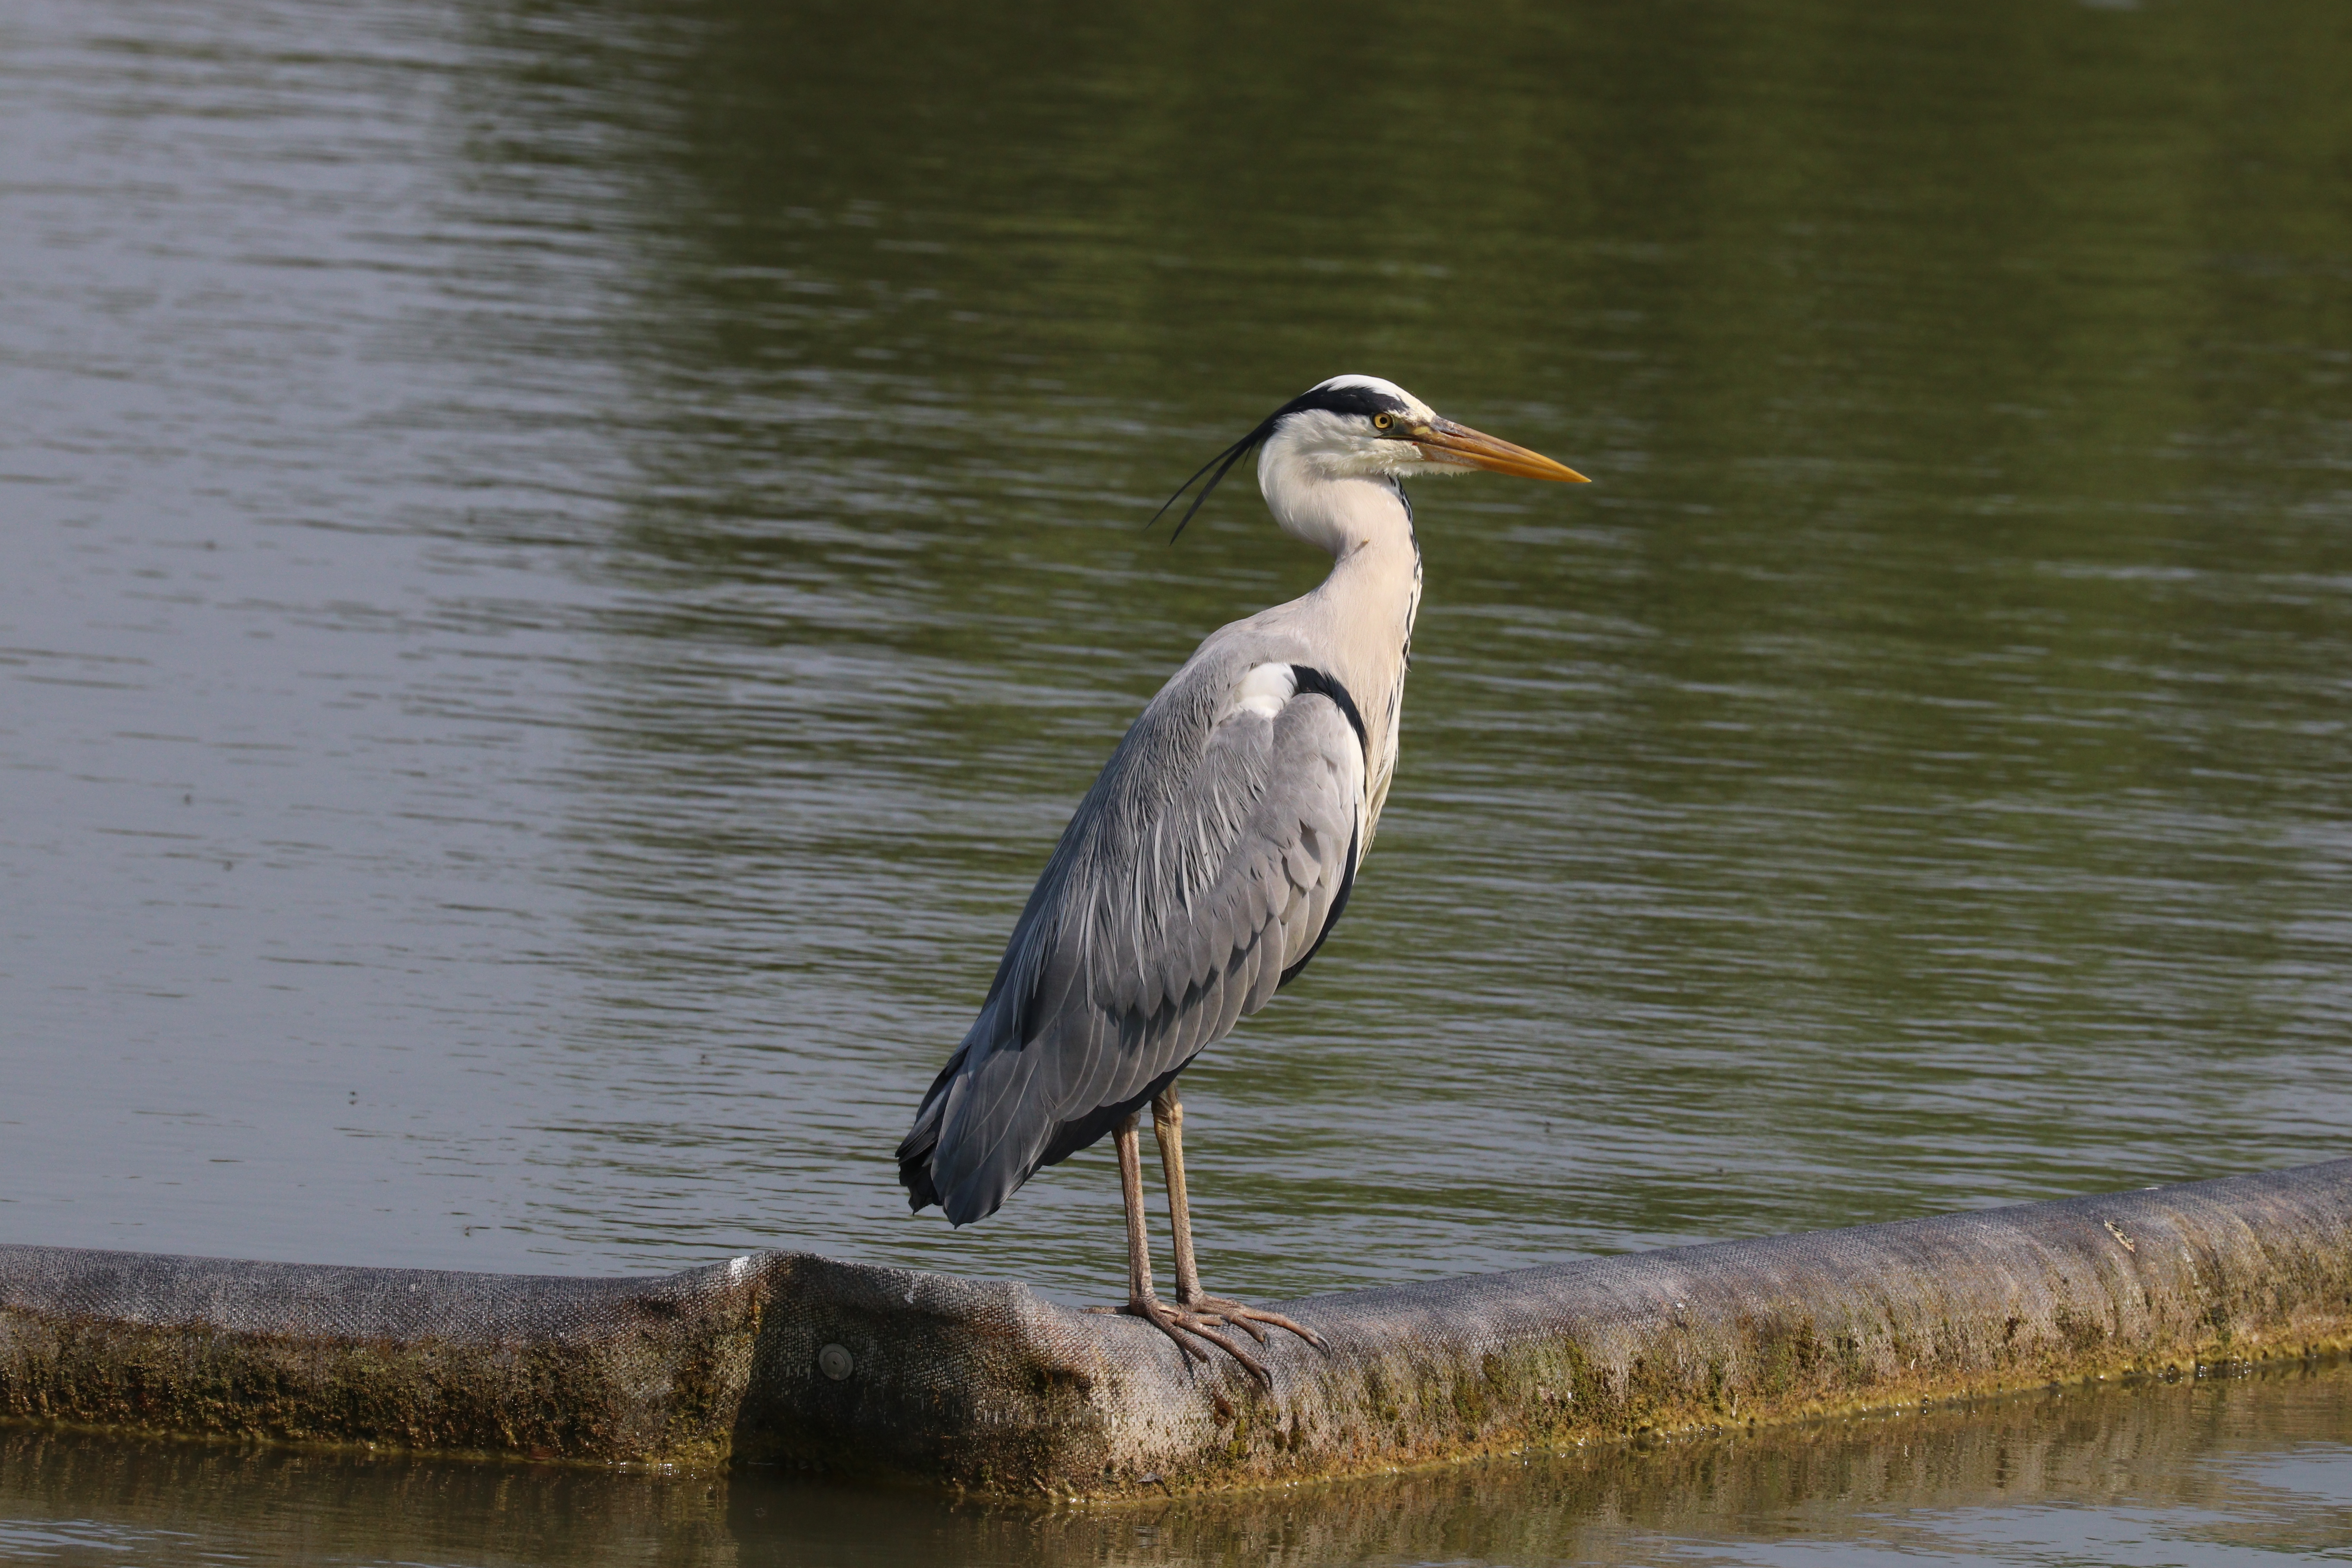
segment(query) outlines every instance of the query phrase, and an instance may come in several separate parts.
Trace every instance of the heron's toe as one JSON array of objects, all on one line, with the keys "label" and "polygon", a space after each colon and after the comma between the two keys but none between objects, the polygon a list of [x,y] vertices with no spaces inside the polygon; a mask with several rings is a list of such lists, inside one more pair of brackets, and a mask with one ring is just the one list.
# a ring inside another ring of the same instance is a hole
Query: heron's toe
[{"label": "heron's toe", "polygon": [[1264,1364],[1219,1330],[1226,1321],[1222,1313],[1200,1310],[1197,1306],[1171,1308],[1152,1298],[1135,1300],[1117,1308],[1090,1309],[1141,1318],[1158,1327],[1190,1360],[1205,1365],[1211,1357],[1195,1341],[1205,1342],[1230,1356],[1265,1387],[1272,1388],[1271,1374]]},{"label": "heron's toe", "polygon": [[1266,1342],[1267,1335],[1258,1325],[1265,1324],[1284,1330],[1302,1339],[1319,1351],[1328,1351],[1328,1344],[1318,1334],[1282,1314],[1254,1308],[1228,1299],[1202,1296],[1182,1305],[1185,1310],[1212,1314],[1249,1332],[1261,1343]]}]

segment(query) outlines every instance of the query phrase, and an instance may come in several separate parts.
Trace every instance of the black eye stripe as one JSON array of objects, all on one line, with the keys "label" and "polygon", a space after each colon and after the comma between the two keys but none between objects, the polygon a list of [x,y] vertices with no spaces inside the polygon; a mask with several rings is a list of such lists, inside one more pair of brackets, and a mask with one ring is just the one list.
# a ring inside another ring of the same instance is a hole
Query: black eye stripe
[{"label": "black eye stripe", "polygon": [[1292,400],[1276,411],[1267,423],[1272,424],[1291,414],[1310,409],[1368,417],[1377,414],[1401,415],[1407,410],[1402,399],[1370,387],[1355,385],[1313,389]]}]

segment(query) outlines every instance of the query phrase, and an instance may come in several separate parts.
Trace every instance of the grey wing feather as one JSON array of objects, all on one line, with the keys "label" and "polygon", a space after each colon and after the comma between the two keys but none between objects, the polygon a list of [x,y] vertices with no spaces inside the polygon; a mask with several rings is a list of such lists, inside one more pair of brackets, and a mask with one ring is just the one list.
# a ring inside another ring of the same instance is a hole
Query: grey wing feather
[{"label": "grey wing feather", "polygon": [[1254,660],[1204,647],[1138,719],[1072,819],[1020,918],[981,1014],[928,1094],[898,1158],[914,1207],[936,1201],[959,1226],[993,1212],[1033,1172],[1092,1143],[1171,1079],[1198,1052],[1264,1005],[1315,949],[1343,903],[1360,849],[1367,777],[1361,737],[1350,714],[1321,691],[1297,689],[1272,715],[1232,702]]}]

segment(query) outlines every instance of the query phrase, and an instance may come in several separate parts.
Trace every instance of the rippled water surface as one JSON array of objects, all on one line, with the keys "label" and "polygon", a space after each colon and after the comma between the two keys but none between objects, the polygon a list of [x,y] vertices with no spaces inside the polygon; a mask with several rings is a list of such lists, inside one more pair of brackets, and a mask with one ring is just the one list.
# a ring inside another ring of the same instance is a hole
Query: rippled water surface
[{"label": "rippled water surface", "polygon": [[1234,483],[1174,547],[1141,526],[1173,483],[1280,400],[1331,373],[1365,370],[1595,476],[1588,489],[1485,479],[1419,487],[1427,581],[1398,782],[1346,923],[1306,977],[1186,1077],[1197,1211],[1212,1284],[1270,1295],[2198,1177],[2340,1155],[2352,1118],[2352,13],[2323,1],[1895,7],[1836,3],[1509,7],[1434,33],[1412,9],[987,8],[404,0],[16,0],[0,17],[0,1226],[5,1240],[315,1260],[591,1272],[677,1267],[762,1244],[1026,1278],[1069,1300],[1118,1285],[1117,1188],[1103,1148],[1045,1175],[972,1230],[907,1215],[887,1154],[972,1011],[1043,856],[1127,720],[1207,629],[1312,584],[1319,565]]}]

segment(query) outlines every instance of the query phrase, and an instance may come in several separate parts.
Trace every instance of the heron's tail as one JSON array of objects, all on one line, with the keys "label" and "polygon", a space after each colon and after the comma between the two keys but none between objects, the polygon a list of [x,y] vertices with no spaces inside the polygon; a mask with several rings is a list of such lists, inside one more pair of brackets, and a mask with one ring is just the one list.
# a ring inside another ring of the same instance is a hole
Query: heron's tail
[{"label": "heron's tail", "polygon": [[913,1125],[896,1151],[900,1183],[908,1194],[910,1210],[917,1212],[942,1202],[933,1181],[931,1167],[948,1096],[948,1089],[960,1069],[965,1053],[960,1048],[950,1058],[922,1100]]}]

